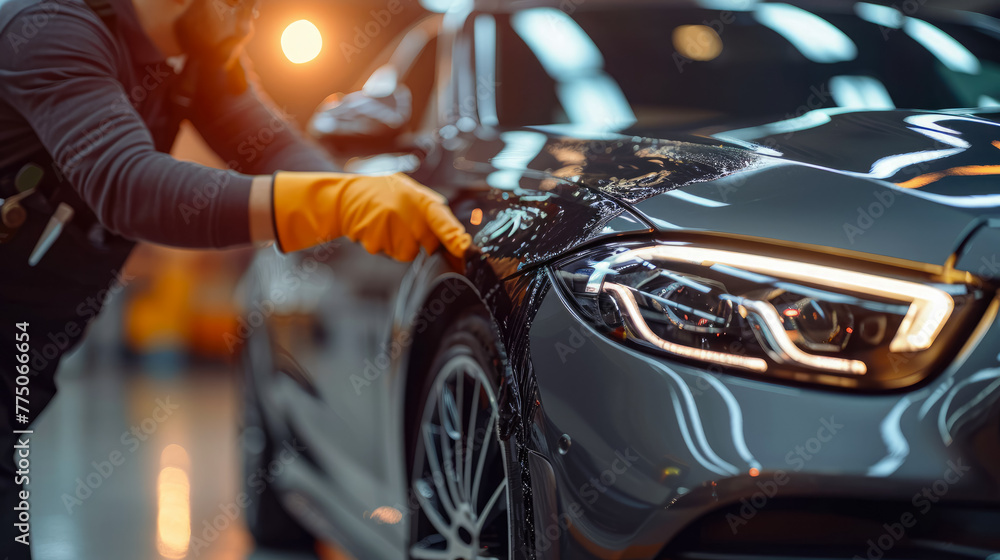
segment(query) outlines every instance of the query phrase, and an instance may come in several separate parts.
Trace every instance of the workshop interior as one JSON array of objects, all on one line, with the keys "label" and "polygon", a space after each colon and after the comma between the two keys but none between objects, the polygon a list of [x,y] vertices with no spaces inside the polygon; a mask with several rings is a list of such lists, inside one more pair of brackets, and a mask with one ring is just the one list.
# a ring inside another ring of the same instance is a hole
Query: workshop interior
[{"label": "workshop interior", "polygon": [[977,0],[0,0],[0,320],[1,430],[0,558],[47,560],[597,560],[1000,560],[1000,2]]}]

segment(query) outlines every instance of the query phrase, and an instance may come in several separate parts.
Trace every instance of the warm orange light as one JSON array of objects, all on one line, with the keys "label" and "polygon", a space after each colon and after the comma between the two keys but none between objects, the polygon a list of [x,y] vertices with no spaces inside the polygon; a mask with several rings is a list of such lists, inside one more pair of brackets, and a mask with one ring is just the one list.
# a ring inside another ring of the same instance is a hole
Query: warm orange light
[{"label": "warm orange light", "polygon": [[[940,172],[935,172],[921,175],[895,185],[904,188],[920,188],[937,181],[947,176],[967,176],[990,175],[1000,174],[1000,166],[994,165],[971,165],[950,168]],[[1000,140],[993,140],[990,144],[1000,150]]]},{"label": "warm orange light", "polygon": [[750,468],[749,470],[749,474],[751,477],[755,477],[759,476],[759,470],[756,468]]},{"label": "warm orange light", "polygon": [[281,44],[283,52],[290,61],[296,64],[303,64],[316,58],[321,52],[323,45],[322,35],[317,27],[311,22],[307,20],[299,20],[290,24],[283,32],[281,38]]},{"label": "warm orange light", "polygon": [[190,467],[190,459],[188,453],[182,446],[175,444],[169,444],[161,453],[160,467],[175,466],[187,471]]},{"label": "warm orange light", "polygon": [[898,187],[911,189],[920,188],[937,181],[947,176],[975,176],[1000,175],[1000,165],[971,165],[967,166],[954,167],[940,172],[930,173],[918,176],[903,182],[897,183]]},{"label": "warm orange light", "polygon": [[668,476],[676,476],[680,474],[680,469],[676,467],[668,467],[663,470],[660,478],[661,482],[665,480]]},{"label": "warm orange light", "polygon": [[471,225],[481,225],[483,217],[483,213],[482,209],[476,207],[472,212],[470,219]]},{"label": "warm orange light", "polygon": [[398,524],[402,519],[402,513],[396,508],[387,506],[383,506],[375,509],[369,516],[369,518],[377,522],[385,524]]},{"label": "warm orange light", "polygon": [[787,317],[793,318],[799,316],[800,312],[798,309],[792,308],[788,308],[783,311],[783,314]]},{"label": "warm orange light", "polygon": [[[164,466],[160,471],[157,482],[157,550],[164,559],[180,559],[187,557],[191,536],[190,483],[186,470],[176,466]],[[180,446],[170,445],[162,454],[161,463],[170,461],[175,458],[181,458],[186,463],[187,455]]]},{"label": "warm orange light", "polygon": [[687,58],[698,61],[711,61],[720,55],[723,49],[723,43],[717,32],[711,27],[704,25],[683,25],[674,29],[672,38],[674,46],[678,53]]}]

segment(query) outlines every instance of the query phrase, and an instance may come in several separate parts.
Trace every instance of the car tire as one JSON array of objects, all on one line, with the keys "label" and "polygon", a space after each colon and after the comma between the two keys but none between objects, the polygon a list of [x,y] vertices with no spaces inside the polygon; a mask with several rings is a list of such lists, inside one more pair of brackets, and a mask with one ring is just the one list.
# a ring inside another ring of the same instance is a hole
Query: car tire
[{"label": "car tire", "polygon": [[[245,512],[247,527],[257,547],[282,551],[315,551],[316,539],[294,519],[281,502],[279,494],[267,473],[275,457],[277,443],[264,422],[253,371],[247,371],[244,382],[243,428],[241,438],[243,457],[243,489],[249,499]],[[270,363],[270,360],[244,360],[246,364]]]},{"label": "car tire", "polygon": [[499,437],[499,396],[503,372],[501,355],[488,319],[477,314],[467,314],[454,321],[441,337],[435,357],[423,381],[415,416],[407,424],[407,448],[408,482],[411,500],[409,558],[493,558],[504,560],[522,557],[524,551],[515,538],[519,524],[517,512],[522,511],[520,471],[516,463],[514,437],[505,441]]}]

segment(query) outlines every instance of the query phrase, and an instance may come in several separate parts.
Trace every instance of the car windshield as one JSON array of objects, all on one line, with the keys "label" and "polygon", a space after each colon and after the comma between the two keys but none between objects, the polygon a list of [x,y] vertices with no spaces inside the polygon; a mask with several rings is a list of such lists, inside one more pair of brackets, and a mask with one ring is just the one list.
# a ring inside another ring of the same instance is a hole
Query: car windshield
[{"label": "car windshield", "polygon": [[864,3],[846,4],[840,13],[814,12],[787,4],[757,4],[752,11],[731,12],[671,7],[606,5],[589,7],[586,3],[569,12],[551,8],[532,8],[497,18],[497,116],[501,127],[570,123],[613,129],[665,128],[790,118],[824,107],[935,109],[1000,105],[1000,41],[972,26],[900,13],[894,8]]}]

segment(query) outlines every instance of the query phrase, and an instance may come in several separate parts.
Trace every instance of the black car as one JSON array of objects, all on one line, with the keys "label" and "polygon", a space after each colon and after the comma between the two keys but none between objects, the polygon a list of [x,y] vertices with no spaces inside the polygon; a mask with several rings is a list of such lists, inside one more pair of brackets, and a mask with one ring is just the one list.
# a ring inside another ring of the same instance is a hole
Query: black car
[{"label": "black car", "polygon": [[[288,543],[308,534],[337,541],[359,559],[586,558],[1000,558],[1000,299],[1000,23],[988,17],[914,1],[895,7],[867,3],[813,2],[556,0],[468,3],[428,16],[405,35],[360,92],[332,98],[312,119],[311,130],[354,170],[405,171],[445,194],[476,245],[460,263],[438,254],[420,256],[400,281],[383,352],[362,364],[337,364],[335,357],[304,354],[274,317],[255,330],[248,346],[248,418],[259,442],[248,455],[252,472],[275,462],[289,440],[301,444],[301,458],[282,465],[251,510],[250,525],[261,543]],[[357,427],[378,425],[378,441],[367,441]],[[258,281],[256,296],[267,300],[274,286]],[[283,257],[298,268],[313,255]]]}]

